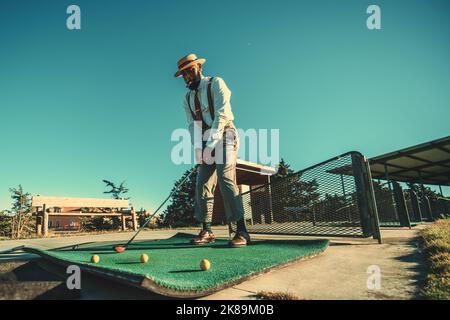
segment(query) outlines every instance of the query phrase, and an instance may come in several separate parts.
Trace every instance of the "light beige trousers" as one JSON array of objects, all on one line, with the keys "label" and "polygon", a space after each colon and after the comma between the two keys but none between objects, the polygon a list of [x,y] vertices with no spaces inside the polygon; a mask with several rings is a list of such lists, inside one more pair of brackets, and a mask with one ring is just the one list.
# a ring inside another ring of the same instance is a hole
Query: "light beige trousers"
[{"label": "light beige trousers", "polygon": [[214,202],[214,194],[218,182],[221,193],[223,198],[226,217],[228,223],[237,221],[244,217],[244,210],[242,201],[236,181],[236,164],[238,145],[236,138],[232,139],[226,139],[220,142],[223,146],[223,161],[217,161],[213,164],[199,164],[196,184],[195,203],[195,217],[198,222],[211,222]]}]

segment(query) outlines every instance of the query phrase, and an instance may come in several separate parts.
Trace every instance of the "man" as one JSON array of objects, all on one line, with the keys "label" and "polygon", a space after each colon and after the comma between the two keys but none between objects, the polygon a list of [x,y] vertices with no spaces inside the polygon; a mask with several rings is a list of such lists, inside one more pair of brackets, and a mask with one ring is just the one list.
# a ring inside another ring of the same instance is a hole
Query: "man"
[{"label": "man", "polygon": [[235,236],[229,243],[231,247],[242,247],[250,243],[250,238],[245,225],[243,205],[236,182],[236,161],[239,142],[237,132],[233,123],[234,117],[231,110],[230,101],[231,93],[221,77],[204,77],[202,73],[202,66],[206,60],[197,58],[196,54],[189,54],[178,61],[178,70],[174,77],[183,77],[189,91],[184,98],[184,107],[195,152],[195,157],[198,167],[195,195],[195,219],[203,224],[199,235],[190,241],[194,244],[207,244],[215,241],[215,237],[211,229],[212,214],[215,189],[218,182],[224,203],[227,222],[237,222],[237,228]]}]

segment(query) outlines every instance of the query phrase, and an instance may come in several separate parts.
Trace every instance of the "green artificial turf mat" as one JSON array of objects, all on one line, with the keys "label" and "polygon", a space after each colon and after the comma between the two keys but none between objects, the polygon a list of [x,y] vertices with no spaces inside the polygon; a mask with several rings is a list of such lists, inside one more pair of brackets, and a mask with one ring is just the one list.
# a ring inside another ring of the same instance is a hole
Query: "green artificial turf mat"
[{"label": "green artificial turf mat", "polygon": [[[178,291],[184,291],[197,292],[218,290],[238,282],[253,275],[260,273],[281,265],[317,254],[325,250],[328,245],[328,240],[263,240],[253,241],[251,245],[240,248],[228,248],[228,240],[216,239],[215,243],[200,246],[189,244],[192,234],[179,233],[170,238],[161,240],[141,241],[131,244],[124,253],[117,253],[112,250],[113,244],[101,245],[90,244],[89,248],[81,246],[76,250],[61,249],[45,250],[33,250],[66,263],[79,265],[106,271],[111,270],[124,275],[141,276],[149,279],[158,286]],[[200,270],[200,263],[201,259],[208,259],[211,263],[211,269],[207,271]],[[96,264],[90,262],[91,256],[95,254],[101,258],[100,263]],[[140,262],[140,256],[144,253],[149,256],[149,262],[145,264]]]}]

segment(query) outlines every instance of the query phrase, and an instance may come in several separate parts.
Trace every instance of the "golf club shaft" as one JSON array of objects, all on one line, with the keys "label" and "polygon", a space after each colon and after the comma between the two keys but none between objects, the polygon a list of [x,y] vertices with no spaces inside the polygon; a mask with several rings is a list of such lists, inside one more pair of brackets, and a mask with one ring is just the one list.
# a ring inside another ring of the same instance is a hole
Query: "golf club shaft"
[{"label": "golf club shaft", "polygon": [[171,197],[188,179],[197,169],[197,167],[194,167],[192,171],[183,179],[169,195],[164,201],[149,218],[148,217],[144,223],[135,234],[125,245],[126,248],[135,238],[136,238],[139,233],[149,222],[157,213],[163,206]]},{"label": "golf club shaft", "polygon": [[7,250],[1,251],[0,250],[0,254],[5,254],[12,253],[16,251],[19,251],[25,248],[25,246],[23,245],[21,246],[15,247]]}]

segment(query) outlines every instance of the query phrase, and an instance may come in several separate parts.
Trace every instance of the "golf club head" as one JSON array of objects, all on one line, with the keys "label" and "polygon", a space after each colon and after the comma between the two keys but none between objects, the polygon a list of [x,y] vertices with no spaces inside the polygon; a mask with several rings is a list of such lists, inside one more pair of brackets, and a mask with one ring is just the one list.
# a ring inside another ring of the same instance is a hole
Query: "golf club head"
[{"label": "golf club head", "polygon": [[121,253],[125,251],[127,249],[123,246],[118,245],[118,246],[113,247],[113,250],[117,252],[117,253]]}]

